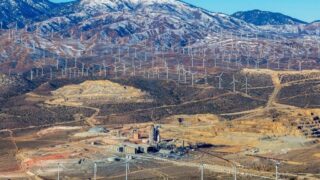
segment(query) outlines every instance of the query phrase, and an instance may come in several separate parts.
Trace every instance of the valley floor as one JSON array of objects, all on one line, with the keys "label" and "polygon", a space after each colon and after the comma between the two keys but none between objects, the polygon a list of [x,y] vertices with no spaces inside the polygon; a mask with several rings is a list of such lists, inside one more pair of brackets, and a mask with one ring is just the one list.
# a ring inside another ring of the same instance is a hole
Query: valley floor
[{"label": "valley floor", "polygon": [[[68,122],[62,119],[36,126],[34,122],[23,122],[32,125],[24,127],[9,128],[12,124],[0,131],[0,179],[56,179],[58,175],[63,179],[88,179],[94,176],[94,164],[97,164],[96,175],[98,179],[121,179],[125,178],[126,164],[125,154],[119,154],[109,149],[120,142],[133,142],[133,132],[138,131],[143,136],[148,133],[148,127],[153,124],[158,125],[162,141],[171,141],[176,147],[185,146],[191,147],[201,144],[205,146],[189,150],[187,154],[179,157],[168,157],[157,154],[144,154],[134,155],[129,162],[130,169],[128,173],[129,179],[199,179],[201,175],[200,170],[203,163],[204,179],[232,179],[236,171],[239,179],[275,179],[275,163],[280,161],[279,174],[282,179],[319,179],[320,165],[320,143],[318,134],[320,127],[320,111],[311,99],[306,102],[297,100],[287,103],[289,98],[293,99],[311,91],[317,92],[318,79],[308,76],[309,71],[304,74],[291,72],[278,72],[266,70],[243,70],[240,74],[268,79],[267,83],[252,87],[251,91],[270,86],[269,79],[273,88],[272,92],[267,88],[258,96],[253,93],[234,92],[227,91],[223,92],[214,88],[199,86],[192,89],[193,96],[183,89],[188,87],[177,88],[169,83],[156,84],[160,82],[138,83],[118,80],[113,82],[101,80],[97,81],[88,81],[75,85],[64,85],[59,88],[54,89],[45,84],[31,92],[14,98],[7,102],[18,104],[15,111],[8,107],[3,108],[1,116],[9,117],[18,122],[21,115],[17,114],[27,104],[38,112],[42,110],[61,115],[68,115]],[[106,128],[108,132],[91,133],[90,129],[97,126]],[[292,91],[288,88],[302,85],[306,86],[305,91],[301,92]],[[32,114],[25,114],[31,120],[36,116]],[[156,97],[155,92],[167,96]],[[173,97],[177,98],[176,102],[170,102]],[[234,101],[240,98],[244,101]],[[228,100],[232,95],[234,99]],[[115,157],[119,160],[109,159]],[[167,92],[171,88],[171,94]]]}]

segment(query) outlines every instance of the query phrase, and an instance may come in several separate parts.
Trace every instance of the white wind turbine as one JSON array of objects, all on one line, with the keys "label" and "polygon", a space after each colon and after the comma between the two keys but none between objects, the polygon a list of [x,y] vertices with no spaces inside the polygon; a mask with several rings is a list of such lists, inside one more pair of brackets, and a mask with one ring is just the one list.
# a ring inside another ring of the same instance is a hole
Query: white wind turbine
[{"label": "white wind turbine", "polygon": [[231,83],[233,86],[233,93],[237,92],[236,91],[236,83],[240,81],[237,81],[234,74],[233,75],[233,79]]},{"label": "white wind turbine", "polygon": [[207,69],[205,67],[205,84],[208,84],[208,78]]},{"label": "white wind turbine", "polygon": [[298,60],[299,70],[300,71],[302,71],[302,65],[303,61],[302,60]]},{"label": "white wind turbine", "polygon": [[191,75],[191,84],[193,88],[194,86],[195,75],[198,73],[194,72],[191,71],[190,73]]},{"label": "white wind turbine", "polygon": [[176,71],[177,70],[178,79],[178,83],[180,83],[181,79],[181,71],[180,62],[177,66],[177,67]]},{"label": "white wind turbine", "polygon": [[222,77],[224,73],[223,71],[220,75],[216,76],[216,78],[218,78],[219,83],[218,84],[218,88],[221,89],[222,89],[222,81],[223,81]]},{"label": "white wind turbine", "polygon": [[82,63],[81,74],[82,78],[84,75],[84,73],[85,65],[86,64]]},{"label": "white wind turbine", "polygon": [[248,96],[248,88],[250,85],[248,83],[248,78],[249,77],[245,76],[245,85],[244,83],[245,88],[245,92]]},{"label": "white wind turbine", "polygon": [[205,68],[206,64],[206,58],[204,56],[202,62],[202,67]]},{"label": "white wind turbine", "polygon": [[122,63],[123,67],[123,75],[126,76],[126,70],[127,72],[126,63],[124,62]]},{"label": "white wind turbine", "polygon": [[165,67],[166,71],[166,80],[168,83],[169,75],[169,68],[167,64],[167,62]]},{"label": "white wind turbine", "polygon": [[119,77],[117,75],[118,68],[117,70],[117,62],[115,60],[114,64],[114,68],[115,78]]}]

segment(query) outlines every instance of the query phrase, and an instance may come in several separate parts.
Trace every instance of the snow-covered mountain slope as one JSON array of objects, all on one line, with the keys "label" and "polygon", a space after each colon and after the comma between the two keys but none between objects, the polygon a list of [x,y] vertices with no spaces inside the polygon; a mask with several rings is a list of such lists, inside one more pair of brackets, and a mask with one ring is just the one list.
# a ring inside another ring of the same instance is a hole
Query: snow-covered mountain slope
[{"label": "snow-covered mountain slope", "polygon": [[171,44],[177,43],[184,44],[190,41],[194,41],[197,39],[202,39],[211,33],[231,32],[236,33],[253,33],[258,31],[257,27],[238,19],[224,14],[214,13],[208,11],[191,5],[178,0],[80,0],[65,8],[60,8],[59,11],[65,13],[57,13],[55,17],[46,20],[36,24],[43,32],[47,33],[52,31],[61,32],[68,36],[84,34],[84,36],[90,36],[97,33],[103,37],[114,39],[121,38],[128,38],[129,41],[140,41],[146,39],[154,40],[160,43]]},{"label": "snow-covered mountain slope", "polygon": [[19,27],[23,27],[26,23],[30,23],[32,22],[41,20],[48,16],[49,12],[53,9],[60,5],[56,4],[55,4],[47,0],[0,0],[0,22],[2,22],[2,27],[5,28],[11,28],[16,27],[16,22],[18,26]]},{"label": "snow-covered mountain slope", "polygon": [[117,1],[111,0],[83,0],[79,2],[79,9],[83,9],[88,11],[97,12],[103,12],[110,11],[108,12],[123,10],[135,10],[142,6],[167,5],[174,5],[179,6],[180,4],[181,3],[175,0],[115,0]]},{"label": "snow-covered mountain slope", "polygon": [[[249,13],[251,18],[266,24],[278,24],[274,25],[257,26],[234,17],[224,14],[211,12],[194,6],[179,0],[79,0],[68,3],[58,4],[51,3],[47,0],[0,0],[1,4],[2,15],[0,20],[4,21],[4,27],[8,26],[13,29],[17,21],[19,27],[23,27],[24,24],[28,24],[28,31],[38,31],[47,36],[56,32],[59,36],[68,37],[89,39],[94,36],[100,39],[111,42],[115,42],[121,39],[127,42],[135,43],[147,40],[156,44],[162,44],[170,46],[175,45],[182,45],[182,46],[202,40],[209,36],[219,35],[223,34],[248,35],[255,36],[255,34],[259,34],[264,37],[268,37],[275,34],[279,36],[290,34],[298,35],[301,33],[315,34],[313,27],[305,32],[305,25],[298,20],[280,14],[260,11]],[[264,18],[270,18],[267,23]],[[261,17],[264,15],[269,15],[266,17]]]},{"label": "snow-covered mountain slope", "polygon": [[311,34],[315,35],[320,36],[320,21],[314,21],[314,22],[309,24],[304,27],[305,31],[309,33],[310,34]]},{"label": "snow-covered mountain slope", "polygon": [[[15,73],[25,72],[33,68],[40,68],[55,65],[65,66],[76,57],[86,63],[96,65],[106,61],[111,65],[117,58],[132,62],[132,53],[137,52],[137,57],[146,61],[154,58],[153,54],[162,53],[168,56],[161,56],[172,63],[188,58],[187,54],[193,53],[197,54],[198,58],[203,60],[201,53],[206,52],[209,60],[219,58],[224,65],[225,61],[229,64],[236,63],[239,67],[245,64],[255,64],[256,59],[261,60],[261,64],[266,65],[266,59],[270,59],[271,64],[283,67],[287,62],[287,56],[295,57],[292,64],[302,59],[309,63],[311,67],[319,62],[317,51],[319,39],[319,23],[301,24],[271,25],[258,26],[225,14],[211,12],[178,0],[80,0],[64,4],[53,4],[47,1],[25,0],[10,0],[11,3],[0,0],[3,4],[2,9],[7,9],[12,6],[19,7],[16,2],[30,2],[30,6],[21,6],[23,10],[32,9],[39,9],[36,14],[21,16],[21,19],[13,19],[20,16],[12,16],[10,28],[14,28],[15,21],[27,23],[29,27],[18,30],[0,30],[0,71],[8,72],[13,69]],[[276,59],[279,59],[280,64],[276,63]],[[53,9],[44,10],[49,7]],[[41,4],[45,2],[49,5]],[[123,52],[118,54],[114,52]]]},{"label": "snow-covered mountain slope", "polygon": [[285,14],[271,12],[258,10],[252,10],[250,11],[243,11],[232,14],[232,16],[245,21],[252,24],[260,26],[263,25],[293,25],[306,24],[306,22],[293,18],[289,16],[283,15]]}]

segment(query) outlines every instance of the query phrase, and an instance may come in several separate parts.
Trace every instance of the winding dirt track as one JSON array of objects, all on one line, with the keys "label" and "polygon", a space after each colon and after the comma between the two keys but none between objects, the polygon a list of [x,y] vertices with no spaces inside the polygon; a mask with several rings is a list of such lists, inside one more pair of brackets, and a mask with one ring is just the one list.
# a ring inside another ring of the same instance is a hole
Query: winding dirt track
[{"label": "winding dirt track", "polygon": [[277,97],[282,87],[281,85],[281,81],[279,77],[278,73],[272,73],[271,76],[272,81],[274,86],[274,90],[270,97],[269,98],[267,105],[267,108],[269,108],[275,105],[276,101],[277,101]]},{"label": "winding dirt track", "polygon": [[[236,119],[234,120],[238,120],[245,119],[254,117],[258,114],[262,114],[268,110],[272,108],[283,109],[296,109],[296,107],[288,105],[278,103],[278,96],[282,88],[294,84],[299,84],[307,82],[305,81],[315,80],[319,80],[319,78],[316,78],[312,77],[299,80],[291,81],[283,83],[282,82],[283,77],[282,74],[285,74],[280,71],[279,72],[275,71],[267,71],[263,74],[266,74],[270,76],[273,83],[273,87],[274,89],[272,93],[269,97],[267,103],[265,107],[258,107],[258,108],[246,111],[237,112],[220,114],[220,115],[225,116],[244,115],[246,115]],[[298,96],[294,96],[294,97],[303,96],[301,95],[296,95]],[[297,74],[300,73],[304,73],[302,72],[296,72]],[[287,99],[293,98],[291,97],[287,97]],[[260,72],[258,73],[262,73],[264,72]]]},{"label": "winding dirt track", "polygon": [[95,113],[91,116],[85,120],[88,125],[92,127],[96,126],[95,125],[94,121],[96,117],[100,112],[100,110],[101,109],[87,106],[81,106],[79,107],[90,109],[95,111]]}]

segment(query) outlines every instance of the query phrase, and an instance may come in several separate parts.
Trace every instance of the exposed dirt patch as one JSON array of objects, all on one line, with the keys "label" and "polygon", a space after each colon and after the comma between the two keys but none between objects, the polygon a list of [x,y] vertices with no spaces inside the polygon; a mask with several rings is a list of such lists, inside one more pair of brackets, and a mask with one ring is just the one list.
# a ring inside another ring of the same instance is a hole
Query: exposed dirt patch
[{"label": "exposed dirt patch", "polygon": [[145,93],[138,89],[129,86],[125,86],[109,81],[105,81],[99,80],[101,81],[87,81],[78,85],[68,85],[58,89],[52,92],[53,96],[47,103],[50,104],[56,104],[60,105],[65,104],[77,106],[77,105],[81,106],[85,103],[89,103],[91,102],[108,104],[113,103],[131,103],[148,102],[152,101],[147,93]]}]

